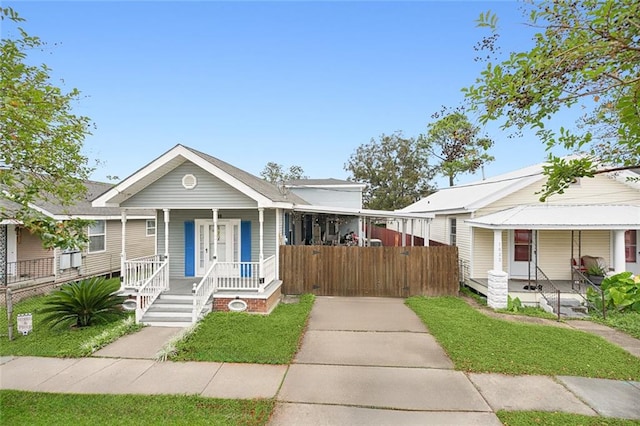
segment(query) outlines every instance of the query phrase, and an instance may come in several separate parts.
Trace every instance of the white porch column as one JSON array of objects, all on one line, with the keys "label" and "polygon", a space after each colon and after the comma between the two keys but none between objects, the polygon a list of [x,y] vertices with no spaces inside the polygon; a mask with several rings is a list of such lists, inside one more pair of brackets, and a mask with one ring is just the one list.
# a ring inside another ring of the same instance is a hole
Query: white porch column
[{"label": "white porch column", "polygon": [[[276,230],[275,259],[275,275],[276,279],[279,279],[279,247],[282,243],[283,239],[282,228],[283,230],[283,217],[281,209],[276,209],[275,212]],[[264,274],[262,271],[262,264],[261,266],[261,278],[264,278]],[[268,284],[267,282],[263,284]]]},{"label": "white porch column", "polygon": [[414,223],[414,220],[413,217],[410,221],[411,227],[411,247],[415,246],[414,245],[415,235]]},{"label": "white porch column", "polygon": [[263,274],[262,267],[264,259],[264,208],[258,208],[259,214],[259,253],[260,271],[261,277]]},{"label": "white porch column", "polygon": [[494,237],[493,246],[494,250],[493,257],[493,271],[503,271],[502,262],[502,251],[503,253],[502,244],[502,230],[496,229],[494,232]]},{"label": "white porch column", "polygon": [[169,233],[170,213],[170,209],[163,209],[164,217],[164,252],[165,260],[168,260],[169,256]]},{"label": "white porch column", "polygon": [[124,281],[125,277],[126,249],[126,227],[127,217],[126,210],[122,210],[121,213],[121,263],[120,276],[121,286]]},{"label": "white porch column", "polygon": [[212,211],[213,220],[214,238],[213,253],[213,257],[214,261],[217,261],[218,257],[218,209],[213,208]]},{"label": "white porch column", "polygon": [[363,217],[359,217],[358,220],[358,230],[357,234],[358,238],[358,246],[362,247],[363,245],[364,247],[363,229],[363,225],[364,221],[363,222]]},{"label": "white porch column", "polygon": [[625,230],[613,230],[613,267],[615,273],[619,273],[624,272],[626,268],[625,249]]},{"label": "white porch column", "polygon": [[401,245],[402,247],[406,247],[406,239],[407,223],[407,219],[402,219],[402,241]]},{"label": "white porch column", "polygon": [[508,295],[508,275],[506,272],[499,270],[488,271],[488,284],[487,305],[495,309],[502,309],[507,307]]},{"label": "white porch column", "polygon": [[423,229],[423,242],[424,246],[429,246],[430,228],[430,221],[426,219],[422,219]]}]

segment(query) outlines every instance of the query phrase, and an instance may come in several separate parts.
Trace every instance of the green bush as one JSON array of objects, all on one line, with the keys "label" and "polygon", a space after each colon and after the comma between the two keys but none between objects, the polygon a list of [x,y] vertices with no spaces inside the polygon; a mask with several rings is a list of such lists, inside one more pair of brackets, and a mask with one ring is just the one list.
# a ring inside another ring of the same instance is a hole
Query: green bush
[{"label": "green bush", "polygon": [[[629,311],[640,312],[640,277],[633,278],[631,272],[623,272],[605,278],[602,282],[601,286],[604,296],[604,305],[607,310],[615,310],[621,312]],[[587,299],[600,310],[602,310],[603,304],[602,295],[590,288],[587,288]]]},{"label": "green bush", "polygon": [[101,277],[96,277],[64,285],[53,293],[40,312],[46,314],[42,321],[52,327],[68,327],[72,326],[85,327],[98,323],[105,323],[124,315],[122,304],[125,298],[116,294],[120,287],[118,281],[112,280],[108,281]]}]

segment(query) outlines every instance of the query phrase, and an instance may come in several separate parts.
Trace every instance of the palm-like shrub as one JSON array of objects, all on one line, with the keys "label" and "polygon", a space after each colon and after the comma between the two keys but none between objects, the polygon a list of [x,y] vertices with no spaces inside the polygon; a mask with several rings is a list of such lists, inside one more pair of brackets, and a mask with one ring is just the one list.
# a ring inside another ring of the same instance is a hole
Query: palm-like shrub
[{"label": "palm-like shrub", "polygon": [[115,319],[123,315],[122,304],[125,298],[116,294],[120,286],[116,280],[106,280],[100,277],[88,279],[66,284],[52,294],[40,313],[49,314],[42,318],[43,323],[47,323],[52,327],[68,327],[74,325],[78,327],[85,327],[97,323],[104,323]]}]

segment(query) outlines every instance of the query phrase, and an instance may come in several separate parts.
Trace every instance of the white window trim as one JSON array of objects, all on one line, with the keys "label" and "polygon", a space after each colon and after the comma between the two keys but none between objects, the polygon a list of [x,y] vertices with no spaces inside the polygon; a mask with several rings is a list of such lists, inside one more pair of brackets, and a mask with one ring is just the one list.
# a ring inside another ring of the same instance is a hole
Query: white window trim
[{"label": "white window trim", "polygon": [[[157,232],[157,223],[156,219],[146,219],[145,222],[145,229],[146,235],[147,237],[151,236],[155,236]],[[154,226],[153,227],[153,234],[149,233],[150,229],[149,225],[147,224],[151,221],[153,221]]]},{"label": "white window trim", "polygon": [[[96,222],[100,222],[100,221],[104,222],[104,232],[100,234],[91,234],[91,226],[89,226],[87,231],[87,235],[89,239],[89,243],[87,245],[87,253],[93,254],[98,253],[102,253],[107,251],[107,220],[96,220]],[[91,248],[90,240],[92,236],[104,236],[104,247],[102,250],[98,250],[92,251]]]},{"label": "white window trim", "polygon": [[[449,217],[448,219],[449,235],[449,244],[453,246],[457,246],[457,234],[458,226],[457,217]],[[455,221],[455,233],[453,232],[454,228],[452,225],[453,225],[453,221]]]}]

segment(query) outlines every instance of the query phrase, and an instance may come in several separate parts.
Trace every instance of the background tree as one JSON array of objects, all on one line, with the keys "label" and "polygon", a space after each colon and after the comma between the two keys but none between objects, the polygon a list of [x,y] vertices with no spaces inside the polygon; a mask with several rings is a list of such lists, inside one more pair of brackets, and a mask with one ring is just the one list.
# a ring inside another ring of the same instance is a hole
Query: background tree
[{"label": "background tree", "polygon": [[[50,69],[45,65],[34,66],[29,64],[26,53],[42,47],[43,43],[39,38],[30,36],[20,28],[15,28],[15,37],[0,39],[0,219],[16,219],[32,232],[41,237],[45,247],[78,247],[86,242],[85,230],[88,221],[76,220],[58,222],[30,208],[30,204],[45,200],[66,206],[71,205],[86,193],[84,182],[91,171],[87,159],[81,152],[83,141],[90,132],[90,119],[72,114],[72,103],[79,98],[79,90],[73,89],[67,94],[50,82]],[[22,18],[11,8],[0,8],[0,17],[3,24],[21,22]],[[9,34],[10,30],[5,29],[2,34]]]},{"label": "background tree", "polygon": [[418,142],[415,138],[405,138],[400,131],[389,135],[382,134],[378,141],[371,139],[370,143],[359,146],[344,167],[351,175],[349,179],[366,184],[363,194],[363,203],[366,208],[386,210],[394,210],[402,208],[433,192],[434,188],[429,183],[435,174],[435,168],[428,166],[428,151],[426,145]]},{"label": "background tree", "polygon": [[[428,125],[426,136],[421,139],[431,154],[438,159],[437,171],[449,179],[449,186],[453,186],[456,176],[463,173],[473,173],[487,163],[495,159],[487,153],[493,144],[492,139],[477,137],[480,130],[479,126],[474,126],[469,120],[466,115],[460,112],[453,112],[445,115],[438,120]],[[437,118],[441,114],[435,114],[431,117]]]},{"label": "background tree", "polygon": [[300,179],[306,179],[303,168],[299,166],[295,165],[290,166],[288,170],[285,170],[283,166],[274,162],[268,162],[264,168],[260,173],[260,175],[263,179],[275,184],[280,184],[286,181]]},{"label": "background tree", "polygon": [[[633,0],[614,0],[556,1],[546,0],[524,5],[529,25],[540,30],[534,36],[535,45],[528,51],[511,53],[508,59],[496,64],[489,63],[474,86],[465,89],[468,98],[481,113],[481,122],[502,119],[503,128],[533,129],[549,149],[559,145],[570,150],[586,151],[589,155],[582,158],[565,161],[550,154],[551,166],[545,169],[549,179],[541,194],[542,200],[554,193],[560,193],[577,177],[592,177],[596,171],[596,163],[600,162],[610,167],[632,167],[640,164],[640,2]],[[584,108],[587,117],[573,130],[562,128],[557,133],[545,127],[553,115],[566,108]],[[489,12],[480,16],[479,25],[491,28],[494,34],[482,41],[482,47],[493,50],[498,18]],[[592,129],[604,123],[615,131],[607,131],[608,139],[593,140]]]}]

